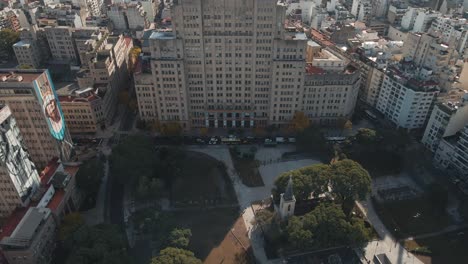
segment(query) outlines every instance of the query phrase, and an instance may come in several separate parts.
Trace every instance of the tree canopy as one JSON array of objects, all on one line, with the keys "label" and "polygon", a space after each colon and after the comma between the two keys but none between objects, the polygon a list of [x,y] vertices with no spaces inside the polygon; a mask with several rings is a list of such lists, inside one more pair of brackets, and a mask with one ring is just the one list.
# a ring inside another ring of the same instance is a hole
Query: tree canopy
[{"label": "tree canopy", "polygon": [[0,30],[0,58],[3,59],[8,59],[13,57],[14,55],[13,44],[14,44],[20,40],[19,35],[19,33],[14,31],[10,29],[4,29]]},{"label": "tree canopy", "polygon": [[[275,181],[275,187],[272,191],[275,198],[279,200],[279,195],[284,192],[290,176],[292,177],[294,187],[293,191],[297,200],[307,200],[311,193],[316,197],[325,192],[330,184],[332,188],[331,193],[343,206],[344,210],[353,205],[355,199],[364,199],[371,189],[371,179],[368,172],[358,163],[348,159],[344,159],[333,163],[332,165],[322,164],[318,164],[301,168],[281,174]],[[345,210],[346,214],[350,214],[350,210]]]},{"label": "tree canopy", "polygon": [[59,239],[63,241],[64,240],[68,239],[72,234],[84,224],[84,221],[80,213],[76,212],[74,212],[65,216],[59,230]]},{"label": "tree canopy", "polygon": [[320,152],[326,150],[326,146],[327,146],[325,137],[321,131],[320,128],[313,126],[309,126],[297,134],[297,144],[296,144],[299,150],[304,151],[316,153],[316,152]]},{"label": "tree canopy", "polygon": [[346,214],[350,213],[356,199],[364,199],[371,190],[371,178],[368,172],[358,163],[349,159],[345,159],[334,163],[331,166],[333,176],[331,178],[332,191],[336,198],[341,202]]},{"label": "tree canopy", "polygon": [[356,218],[352,218],[351,221],[348,221],[343,211],[338,205],[330,203],[321,203],[312,211],[301,217],[293,216],[288,220],[288,224],[286,228],[288,236],[288,240],[296,249],[324,248],[349,244],[356,245],[365,242],[370,238],[369,231],[365,226],[363,220]]},{"label": "tree canopy", "polygon": [[201,260],[197,259],[194,254],[193,252],[183,249],[171,247],[167,247],[159,252],[159,255],[153,258],[151,262],[151,264],[202,264]]},{"label": "tree canopy", "polygon": [[176,228],[170,232],[169,237],[169,245],[173,247],[180,248],[187,248],[189,244],[192,234],[190,229],[186,229]]},{"label": "tree canopy", "polygon": [[303,131],[310,126],[310,120],[304,112],[296,112],[293,117],[290,123],[289,127],[289,131],[293,133],[301,132]]},{"label": "tree canopy", "polygon": [[153,177],[155,173],[155,163],[156,151],[154,148],[150,138],[141,136],[129,136],[116,147],[112,150],[112,154],[110,158],[111,172],[122,184],[136,184],[140,176],[145,176],[149,178]]},{"label": "tree canopy", "polygon": [[68,242],[70,255],[66,263],[69,264],[99,264],[103,263],[124,264],[131,263],[131,260],[127,254],[125,241],[117,226],[103,224],[101,225],[91,227],[87,226],[83,226],[74,232]]}]

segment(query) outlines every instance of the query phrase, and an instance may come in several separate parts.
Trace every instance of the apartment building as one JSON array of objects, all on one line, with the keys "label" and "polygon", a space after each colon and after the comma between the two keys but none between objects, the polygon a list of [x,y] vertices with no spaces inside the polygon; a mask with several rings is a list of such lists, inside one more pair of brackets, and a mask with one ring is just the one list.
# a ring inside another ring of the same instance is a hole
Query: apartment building
[{"label": "apartment building", "polygon": [[398,127],[404,128],[409,130],[422,128],[429,117],[431,107],[435,98],[439,92],[438,83],[433,80],[430,72],[425,69],[419,69],[410,62],[402,61],[394,65],[389,66],[386,70],[385,75],[377,102],[377,110],[381,112],[384,116]]},{"label": "apartment building", "polygon": [[102,15],[103,14],[104,6],[104,1],[102,0],[86,0],[86,4],[88,8],[88,9],[92,16],[96,16],[97,17]]},{"label": "apartment building", "polygon": [[60,157],[65,160],[69,158],[71,140],[68,132],[60,115],[60,105],[55,101],[56,110],[47,117],[44,111],[43,96],[38,96],[38,87],[50,88],[49,92],[54,90],[53,83],[47,70],[0,70],[0,103],[8,105],[16,121],[24,140],[24,144],[27,148],[33,162],[39,169],[46,165],[49,160],[54,157]]},{"label": "apartment building", "polygon": [[387,14],[387,19],[392,25],[399,26],[401,25],[402,19],[406,12],[408,8],[408,6],[406,2],[402,1],[393,1],[389,6]]},{"label": "apartment building", "polygon": [[21,27],[20,22],[17,15],[16,14],[13,10],[9,8],[5,8],[4,10],[0,10],[0,30],[3,29],[10,29],[14,31],[18,31]]},{"label": "apartment building", "polygon": [[79,59],[77,55],[74,43],[72,36],[73,28],[66,26],[48,26],[44,28],[53,59],[59,61],[68,62],[75,65],[79,65]]},{"label": "apartment building", "polygon": [[435,105],[428,122],[421,142],[433,153],[437,151],[440,141],[444,138],[449,137],[454,135],[464,128],[468,123],[468,94],[464,90],[460,91],[451,91],[449,96],[439,96],[438,101]]},{"label": "apartment building", "polygon": [[0,105],[0,123],[1,133],[0,142],[1,142],[0,153],[0,217],[4,218],[9,216],[17,207],[23,207],[28,205],[32,197],[36,192],[39,187],[39,176],[34,164],[30,159],[27,151],[23,144],[23,139],[18,127],[15,119],[12,115],[10,108],[8,106]]},{"label": "apartment building", "polygon": [[304,112],[314,124],[327,125],[337,125],[350,119],[353,114],[358,95],[360,82],[360,74],[358,70],[352,66],[342,57],[326,49],[321,49],[314,54],[312,61],[307,65],[306,72],[303,98]]},{"label": "apartment building", "polygon": [[136,90],[141,118],[147,121],[178,122],[185,128],[216,127],[222,128],[263,126],[270,125],[285,126],[297,111],[303,111],[307,108],[303,103],[304,84],[305,80],[307,38],[300,27],[300,21],[288,19],[285,15],[287,4],[271,0],[241,1],[197,1],[176,1],[171,5],[172,21],[172,30],[155,30],[149,38],[149,48],[151,55],[152,83],[145,75],[141,90]]},{"label": "apartment building", "polygon": [[104,120],[102,109],[102,99],[99,95],[99,89],[95,89],[91,87],[80,89],[74,82],[62,85],[58,84],[57,94],[61,104],[63,113],[66,120],[66,123],[69,130],[70,134],[74,135],[81,134],[95,134],[100,125]]},{"label": "apartment building", "polygon": [[405,14],[401,20],[401,27],[405,30],[416,32],[427,32],[432,23],[436,18],[441,16],[442,14],[438,12],[431,9],[419,8],[409,7]]},{"label": "apartment building", "polygon": [[468,188],[468,126],[465,126],[460,132],[454,135],[443,138],[440,142],[434,156],[434,160],[435,164],[438,168],[444,169],[450,174],[455,176],[461,180],[463,185]]},{"label": "apartment building", "polygon": [[351,10],[351,14],[355,16],[357,21],[367,22],[365,23],[370,22],[373,16],[373,9],[372,4],[370,0],[353,0]]},{"label": "apartment building", "polygon": [[136,5],[139,3],[143,9],[146,13],[146,17],[149,22],[154,22],[156,14],[158,10],[158,4],[161,2],[158,0],[142,0],[138,1],[134,0],[113,0],[112,3],[117,4],[121,4],[125,3],[129,4]]},{"label": "apartment building", "polygon": [[144,9],[141,3],[132,3],[122,3],[118,4],[116,3],[109,5],[107,11],[107,15],[114,25],[114,29],[121,31],[130,30],[143,30],[149,26],[149,22]]},{"label": "apartment building", "polygon": [[38,68],[50,57],[50,53],[47,41],[45,38],[43,29],[39,29],[37,26],[33,26],[29,29],[24,29],[24,28],[20,30],[20,41],[14,44],[13,47],[16,57],[18,61],[19,65],[25,65],[29,66],[33,68]]},{"label": "apartment building", "polygon": [[9,264],[49,264],[52,260],[52,255],[55,248],[55,241],[57,226],[57,224],[53,217],[51,210],[47,208],[30,207],[21,220],[10,234],[2,237],[0,244],[3,253]]},{"label": "apartment building", "polygon": [[[86,58],[86,63],[82,64],[82,68],[77,76],[78,85],[81,91],[88,91],[87,88],[92,88],[93,96],[87,92],[80,94],[92,101],[92,108],[87,108],[88,114],[91,113],[92,121],[89,115],[76,115],[70,118],[77,122],[82,122],[90,124],[91,121],[97,123],[87,128],[87,132],[98,126],[109,125],[115,112],[119,92],[128,84],[128,75],[127,56],[130,50],[133,46],[132,39],[122,35],[112,36],[106,33],[101,35],[96,40],[89,40],[80,52],[80,57]],[[79,102],[82,103],[83,99],[73,100],[70,101],[64,98],[67,109],[76,109],[71,105]],[[71,94],[65,95],[74,98],[76,94]],[[67,110],[67,114],[71,115],[73,113]],[[73,133],[78,132],[75,128]],[[78,105],[75,107],[85,107]]]}]

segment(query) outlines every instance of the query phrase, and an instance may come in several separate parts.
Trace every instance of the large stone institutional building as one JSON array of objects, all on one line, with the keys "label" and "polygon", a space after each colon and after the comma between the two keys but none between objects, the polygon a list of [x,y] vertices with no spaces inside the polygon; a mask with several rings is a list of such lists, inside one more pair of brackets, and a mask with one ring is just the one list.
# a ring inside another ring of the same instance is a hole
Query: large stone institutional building
[{"label": "large stone institutional building", "polygon": [[[149,39],[151,56],[151,74],[135,74],[135,84],[141,118],[147,121],[178,122],[186,129],[193,128],[210,127],[214,128],[251,127],[273,125],[280,127],[288,125],[296,112],[305,112],[317,122],[330,124],[338,120],[348,119],[353,112],[348,109],[334,113],[326,113],[321,107],[317,113],[311,113],[316,101],[350,100],[343,104],[355,106],[356,96],[341,96],[341,90],[356,90],[357,95],[359,77],[344,88],[343,84],[320,91],[321,98],[308,98],[316,93],[309,89],[320,89],[307,75],[306,67],[312,63],[307,60],[308,38],[296,21],[289,19],[286,15],[287,4],[276,0],[255,0],[251,1],[239,0],[226,1],[210,0],[174,0],[169,7],[172,17],[172,24],[170,28],[155,30]],[[341,70],[343,75],[350,71]]]}]

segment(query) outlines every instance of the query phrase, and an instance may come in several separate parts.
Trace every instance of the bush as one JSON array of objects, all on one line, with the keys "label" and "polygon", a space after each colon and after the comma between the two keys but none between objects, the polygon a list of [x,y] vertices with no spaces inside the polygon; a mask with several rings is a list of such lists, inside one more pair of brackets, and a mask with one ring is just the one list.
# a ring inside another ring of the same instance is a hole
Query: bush
[{"label": "bush", "polygon": [[412,253],[423,255],[431,255],[432,253],[432,252],[428,247],[424,246],[422,247],[418,247],[410,251]]}]

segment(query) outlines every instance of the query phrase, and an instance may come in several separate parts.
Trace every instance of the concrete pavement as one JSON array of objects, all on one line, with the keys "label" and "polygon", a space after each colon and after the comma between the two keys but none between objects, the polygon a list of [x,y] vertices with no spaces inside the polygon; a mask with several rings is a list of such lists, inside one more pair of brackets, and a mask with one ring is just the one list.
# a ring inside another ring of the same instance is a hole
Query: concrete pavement
[{"label": "concrete pavement", "polygon": [[380,254],[386,254],[391,263],[400,264],[424,264],[411,253],[406,250],[393,236],[384,225],[378,216],[369,198],[365,201],[360,201],[356,202],[357,205],[377,232],[380,238],[380,240],[373,241],[367,244],[363,251],[357,250],[356,251],[360,257],[372,263],[374,256]]},{"label": "concrete pavement", "polygon": [[[314,164],[319,163],[319,161],[308,159],[292,161],[272,163],[259,167],[259,171],[262,177],[265,186],[259,187],[248,187],[243,184],[233,165],[228,146],[217,145],[205,147],[191,146],[187,147],[187,150],[195,151],[204,153],[214,158],[223,162],[226,166],[228,174],[233,184],[242,213],[243,220],[248,231],[248,236],[250,240],[254,255],[258,263],[278,263],[280,260],[268,260],[264,250],[264,242],[261,231],[253,224],[254,217],[254,213],[251,206],[253,202],[269,198],[274,184],[274,180],[282,173],[287,171]],[[281,157],[281,154],[287,151],[292,151],[291,146],[279,147],[277,148],[259,148],[256,157],[257,160],[267,161],[271,159],[275,160]]]}]

